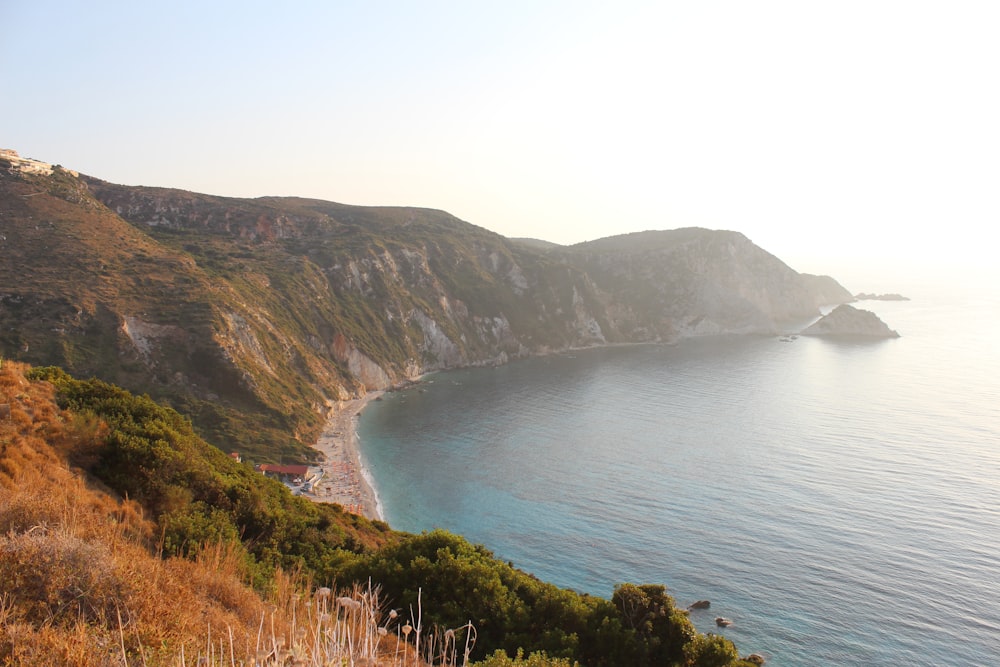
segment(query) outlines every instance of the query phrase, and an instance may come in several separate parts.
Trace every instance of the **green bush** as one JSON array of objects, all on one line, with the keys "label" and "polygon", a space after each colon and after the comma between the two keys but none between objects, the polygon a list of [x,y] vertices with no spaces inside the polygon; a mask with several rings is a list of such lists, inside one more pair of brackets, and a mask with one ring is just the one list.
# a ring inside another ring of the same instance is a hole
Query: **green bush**
[{"label": "green bush", "polygon": [[354,554],[377,546],[390,538],[387,525],[346,514],[339,506],[319,504],[292,495],[284,485],[269,479],[201,440],[193,431],[189,421],[171,409],[158,405],[147,396],[137,396],[99,380],[76,380],[58,368],[36,368],[30,377],[55,384],[61,406],[81,414],[91,415],[109,425],[104,445],[96,453],[90,471],[119,494],[140,502],[157,522],[165,555],[184,554],[202,544],[220,541],[241,541],[261,576],[276,567],[305,569],[330,580]]},{"label": "green bush", "polygon": [[499,649],[482,661],[474,663],[472,667],[579,667],[579,663],[573,662],[567,659],[551,658],[543,652],[533,652],[525,659],[523,649],[518,650],[514,658],[509,657],[505,650]]},{"label": "green bush", "polygon": [[[544,582],[494,557],[488,550],[442,530],[410,536],[362,558],[343,571],[345,579],[355,581],[377,580],[393,606],[416,610],[420,599],[424,626],[457,627],[471,620],[478,633],[475,655],[500,660],[521,650],[545,653],[544,659],[569,661],[597,667],[688,664],[687,646],[699,635],[662,586],[624,584],[616,588],[611,601],[566,590]],[[692,655],[706,661],[711,646],[699,647]]]},{"label": "green bush", "polygon": [[739,658],[737,650],[732,642],[718,635],[698,635],[684,648],[688,666],[695,667],[727,667],[733,665]]}]

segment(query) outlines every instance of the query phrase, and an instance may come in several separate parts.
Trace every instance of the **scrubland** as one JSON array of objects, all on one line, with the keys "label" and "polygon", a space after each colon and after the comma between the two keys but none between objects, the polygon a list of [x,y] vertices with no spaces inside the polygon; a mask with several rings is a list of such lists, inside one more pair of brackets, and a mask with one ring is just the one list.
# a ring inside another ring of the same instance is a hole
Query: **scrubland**
[{"label": "scrubland", "polygon": [[728,666],[745,664],[725,638],[698,634],[661,585],[619,584],[610,600],[558,588],[497,559],[488,550],[442,530],[412,536],[343,511],[339,506],[310,503],[201,440],[182,415],[99,380],[76,380],[60,370],[2,361],[0,367],[0,665],[479,665],[483,667],[550,667],[634,665]]}]

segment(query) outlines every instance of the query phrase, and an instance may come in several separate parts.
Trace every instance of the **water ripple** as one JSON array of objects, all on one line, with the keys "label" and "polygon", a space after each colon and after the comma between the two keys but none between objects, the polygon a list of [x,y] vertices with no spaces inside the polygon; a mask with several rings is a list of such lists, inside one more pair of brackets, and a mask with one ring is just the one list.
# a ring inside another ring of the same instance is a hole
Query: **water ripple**
[{"label": "water ripple", "polygon": [[370,406],[362,420],[360,437],[391,524],[413,532],[441,526],[485,544],[501,557],[554,583],[605,596],[622,581],[665,582],[680,603],[709,597],[714,613],[691,616],[700,630],[716,632],[713,615],[732,617],[737,623],[723,632],[744,650],[766,654],[769,665],[834,664],[897,665],[992,664],[1000,651],[1000,360],[983,354],[992,343],[979,332],[999,329],[996,304],[982,304],[971,314],[940,306],[889,304],[892,324],[910,333],[900,340],[864,345],[801,338],[789,346],[770,338],[705,339],[670,347],[614,348],[519,362],[497,369],[442,373],[422,391],[393,394]]}]

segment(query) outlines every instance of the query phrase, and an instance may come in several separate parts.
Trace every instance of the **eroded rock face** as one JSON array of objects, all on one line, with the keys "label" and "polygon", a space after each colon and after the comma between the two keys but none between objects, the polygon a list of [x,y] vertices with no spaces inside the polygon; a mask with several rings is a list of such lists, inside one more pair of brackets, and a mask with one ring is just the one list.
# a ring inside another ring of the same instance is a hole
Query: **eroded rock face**
[{"label": "eroded rock face", "polygon": [[414,309],[410,319],[420,327],[423,334],[422,350],[425,354],[425,366],[429,369],[456,367],[469,363],[457,345],[444,333],[436,321],[419,309]]},{"label": "eroded rock face", "polygon": [[569,261],[580,267],[607,298],[609,319],[613,329],[631,342],[638,340],[667,340],[695,336],[726,334],[773,333],[783,323],[816,315],[820,305],[849,302],[853,299],[849,292],[829,277],[800,274],[738,232],[687,228],[667,231],[650,231],[607,238],[570,247],[564,252]]},{"label": "eroded rock face", "polygon": [[333,342],[334,356],[346,364],[352,375],[360,381],[365,390],[378,390],[385,389],[391,386],[393,381],[381,366],[355,347],[345,336],[337,334]]},{"label": "eroded rock face", "polygon": [[876,339],[885,338],[898,338],[899,334],[890,328],[876,315],[870,311],[855,308],[846,304],[842,304],[825,316],[801,332],[801,335],[859,337]]}]

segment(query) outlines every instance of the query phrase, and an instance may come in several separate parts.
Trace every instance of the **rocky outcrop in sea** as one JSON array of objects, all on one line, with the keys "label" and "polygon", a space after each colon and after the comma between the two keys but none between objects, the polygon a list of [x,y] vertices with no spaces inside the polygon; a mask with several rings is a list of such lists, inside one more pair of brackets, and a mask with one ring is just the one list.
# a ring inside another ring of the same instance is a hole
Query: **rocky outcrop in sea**
[{"label": "rocky outcrop in sea", "polygon": [[873,312],[856,308],[846,304],[842,304],[810,326],[802,331],[801,335],[822,336],[843,336],[873,338],[898,338],[899,334],[890,328]]}]

